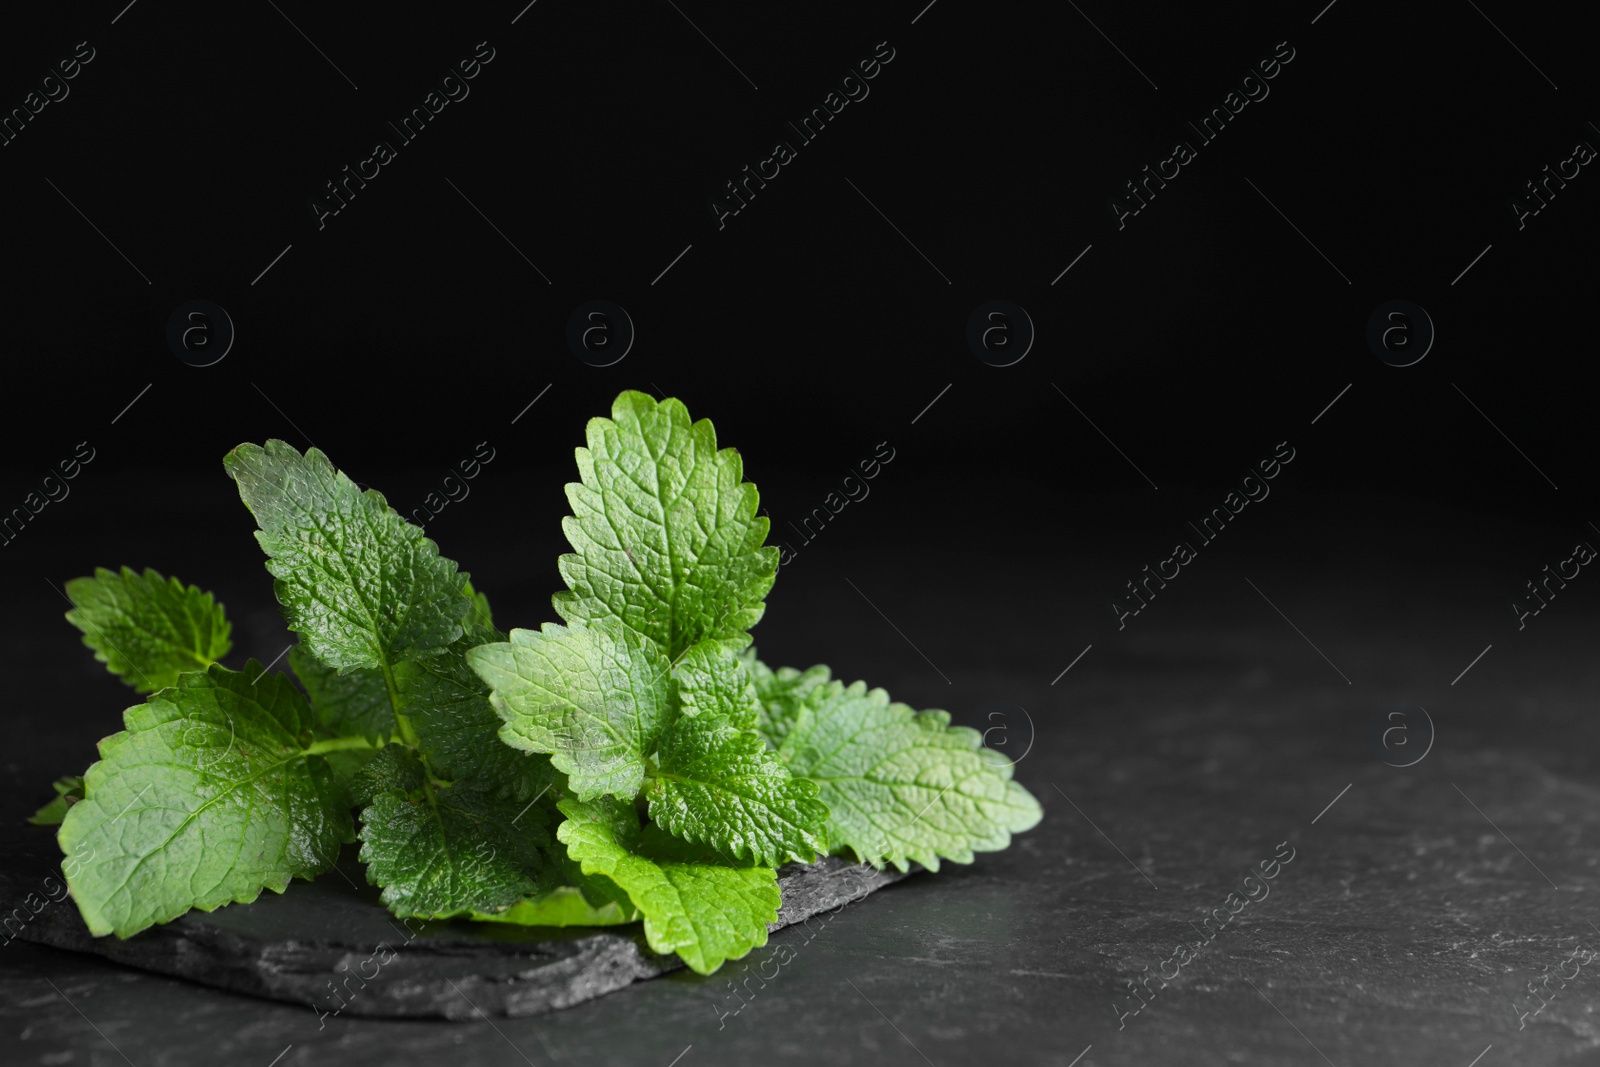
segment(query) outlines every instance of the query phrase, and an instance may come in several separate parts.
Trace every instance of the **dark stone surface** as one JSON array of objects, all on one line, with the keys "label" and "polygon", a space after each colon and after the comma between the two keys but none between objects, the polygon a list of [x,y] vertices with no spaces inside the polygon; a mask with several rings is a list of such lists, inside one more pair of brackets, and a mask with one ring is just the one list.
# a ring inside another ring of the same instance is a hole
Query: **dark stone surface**
[{"label": "dark stone surface", "polygon": [[[401,923],[382,906],[349,847],[336,870],[310,883],[294,882],[284,894],[265,893],[254,902],[227,906],[210,913],[195,911],[127,939],[91,937],[72,902],[62,899],[60,874],[46,878],[60,857],[49,832],[35,831],[20,839],[14,830],[0,838],[9,865],[0,874],[0,917],[10,938],[106,957],[115,962],[225,990],[308,1006],[321,1015],[464,1019],[487,1015],[527,1016],[566,1008],[683,967],[681,960],[650,951],[639,923],[611,928],[537,928],[468,921]],[[778,875],[784,901],[771,932],[858,900],[907,876],[831,857],[812,865],[788,864]]]},{"label": "dark stone surface", "polygon": [[[15,939],[0,947],[0,1062],[49,1066],[114,1063],[150,1067],[221,1063],[284,1067],[347,1067],[354,1063],[616,1067],[781,1064],[837,1066],[988,1063],[1034,1067],[1428,1065],[1476,1067],[1600,1067],[1600,960],[1560,986],[1573,950],[1600,947],[1600,662],[1592,652],[1600,617],[1577,587],[1520,634],[1500,595],[1518,572],[1465,581],[1468,561],[1377,563],[1314,543],[1273,551],[1273,539],[1304,525],[1261,512],[1260,541],[1220,545],[1121,633],[1101,602],[1072,607],[1118,582],[1111,547],[1054,557],[990,554],[982,582],[953,590],[938,552],[856,546],[841,564],[822,543],[784,577],[759,634],[763,655],[788,664],[827,661],[918,706],[942,706],[1020,756],[1016,775],[1045,805],[1045,820],[1005,851],[900,881],[853,908],[774,932],[767,947],[705,979],[681,969],[560,1011],[518,1018],[380,1019],[259,999]],[[78,769],[129,699],[67,635],[18,624],[8,646],[44,679],[25,693],[0,794],[0,821],[13,826],[46,796],[54,775]],[[1249,905],[1134,1016],[1127,983],[1155,970],[1281,841],[1297,850],[1262,901]],[[292,932],[304,927],[298,904],[334,886],[302,883],[263,903]],[[45,878],[50,833],[30,830],[39,852],[6,854],[0,867],[25,881]],[[60,599],[39,581],[12,605],[22,622],[53,617]],[[490,547],[469,555],[488,586],[523,563]],[[270,659],[287,640],[268,628],[241,633],[238,654]],[[496,602],[506,618],[538,617],[545,589]],[[1405,712],[1411,748],[1376,746],[1391,710]],[[948,682],[843,580],[852,577],[946,675]],[[1342,542],[1383,544],[1384,526],[1360,529],[1339,510]],[[335,953],[301,977],[320,989],[341,978]],[[1415,549],[1447,544],[1449,532],[1413,532]],[[1555,997],[1521,1023],[1546,979]],[[1044,573],[1067,597],[1033,596]],[[1404,768],[1426,745],[1424,707],[1436,733],[1426,757]],[[1245,581],[1246,575],[1293,620],[1293,629]],[[235,908],[208,918],[224,933]],[[1494,648],[1452,684],[1491,640]]]}]

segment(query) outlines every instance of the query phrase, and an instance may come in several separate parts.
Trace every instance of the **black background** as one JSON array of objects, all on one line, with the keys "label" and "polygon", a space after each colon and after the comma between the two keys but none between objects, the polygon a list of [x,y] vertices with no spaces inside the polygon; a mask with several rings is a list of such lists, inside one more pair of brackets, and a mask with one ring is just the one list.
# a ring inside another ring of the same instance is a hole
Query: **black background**
[{"label": "black background", "polygon": [[[4,39],[8,102],[83,39],[97,56],[1,155],[11,213],[4,507],[18,507],[43,474],[86,439],[96,460],[3,551],[30,604],[39,573],[57,585],[95,565],[149,565],[228,592],[234,568],[194,574],[197,540],[231,561],[249,559],[248,522],[219,461],[241,439],[313,443],[408,514],[483,440],[497,457],[428,531],[500,598],[553,590],[571,448],[623,387],[680,397],[743,454],[777,532],[820,505],[838,478],[887,440],[897,462],[801,556],[814,575],[841,569],[860,545],[942,547],[947,569],[927,580],[991,585],[981,612],[1003,617],[1011,598],[1047,596],[1059,605],[1064,651],[1116,620],[1107,603],[1282,440],[1303,457],[1243,519],[1230,552],[1305,563],[1356,556],[1402,575],[1410,596],[1471,586],[1487,625],[1499,626],[1523,583],[1593,530],[1588,316],[1593,290],[1588,167],[1520,231],[1507,201],[1588,137],[1586,22],[1506,13],[1493,25],[1468,3],[1393,10],[1346,0],[1321,15],[1263,5],[1140,14],[938,3],[925,12],[826,4],[781,11],[542,2],[524,10],[356,8],[299,13],[260,4],[224,17],[201,5],[139,3],[124,12],[57,12]],[[722,230],[707,202],[883,40],[896,58]],[[1122,230],[1107,202],[1179,138],[1282,40],[1295,59]],[[323,229],[308,203],[483,40],[496,58]],[[986,365],[964,343],[968,313],[994,297],[1022,304],[1038,329],[1031,353],[1009,368]],[[226,359],[205,369],[184,364],[164,341],[172,309],[195,297],[226,307],[238,334]],[[571,310],[596,297],[627,308],[638,339],[620,364],[589,367],[564,342]],[[1424,361],[1388,367],[1365,344],[1371,311],[1397,297],[1426,307],[1439,336]],[[1082,550],[1105,560],[1106,579],[1088,587],[990,580],[998,560]],[[516,558],[487,558],[490,544],[518,545]]]},{"label": "black background", "polygon": [[[1597,178],[1589,165],[1521,229],[1507,202],[1581,140],[1597,146],[1592,16],[1503,5],[1237,4],[1223,8],[936,4],[787,6],[633,4],[238,6],[143,1],[7,14],[0,107],[20,106],[32,80],[87,39],[97,56],[0,156],[8,212],[2,509],[16,507],[83,440],[96,458],[1,551],[16,677],[48,646],[74,646],[57,586],[97,565],[151,566],[218,591],[236,620],[236,652],[269,660],[283,643],[250,521],[220,463],[232,445],[274,437],[317,448],[407,514],[483,441],[496,457],[426,529],[495,601],[500,625],[537,626],[549,613],[573,446],[625,387],[680,398],[743,455],[780,539],[799,551],[781,570],[757,644],[782,663],[823,661],[977,725],[986,698],[947,687],[991,669],[1028,673],[1042,687],[1077,654],[1135,656],[1108,603],[1284,440],[1297,457],[1166,595],[1169,624],[1192,632],[1263,608],[1238,578],[1271,572],[1275,608],[1332,611],[1350,636],[1415,617],[1459,633],[1438,683],[1492,641],[1482,673],[1520,671],[1517,648],[1573,639],[1573,631],[1518,632],[1510,600],[1596,530],[1591,323]],[[825,96],[835,78],[887,40],[895,58],[721,230],[706,202]],[[321,230],[308,203],[483,40],[495,59]],[[966,346],[967,315],[997,297],[1026,307],[1038,336],[1022,362],[994,368]],[[599,369],[567,348],[568,314],[591,298],[625,306],[638,332],[625,360]],[[172,309],[196,297],[226,308],[238,337],[221,363],[189,367],[164,340]],[[1368,315],[1394,298],[1424,306],[1438,337],[1420,364],[1389,367],[1366,344]],[[106,711],[90,725],[62,724],[32,702],[11,709],[17,746],[114,730],[122,691],[87,661],[69,684],[102,686]],[[1285,40],[1295,56],[1212,144],[1200,145],[1187,127]],[[784,533],[883,441],[896,458],[810,545]],[[1107,202],[1184,138],[1198,156],[1121,230]],[[44,794],[60,768],[9,762],[17,797]],[[834,618],[877,619],[890,620],[871,642],[840,641]]]}]

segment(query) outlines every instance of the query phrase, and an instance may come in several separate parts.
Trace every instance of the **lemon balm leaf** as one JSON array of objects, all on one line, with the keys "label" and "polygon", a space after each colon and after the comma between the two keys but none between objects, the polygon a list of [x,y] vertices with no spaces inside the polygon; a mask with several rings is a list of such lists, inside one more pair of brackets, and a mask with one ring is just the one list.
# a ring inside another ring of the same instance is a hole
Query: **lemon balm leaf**
[{"label": "lemon balm leaf", "polygon": [[447,780],[468,782],[485,791],[525,802],[549,791],[560,777],[548,756],[506,745],[497,736],[504,723],[490,704],[490,687],[468,664],[467,656],[477,640],[504,640],[503,636],[490,631],[466,636],[439,655],[399,664],[394,669],[398,707],[414,727],[420,750],[436,774]]},{"label": "lemon balm leaf", "polygon": [[269,440],[264,447],[242,443],[226,456],[223,464],[260,527],[255,537],[269,557],[267,565],[289,628],[302,635],[308,650],[317,660],[341,672],[359,668],[386,668],[402,660],[439,653],[464,633],[463,619],[474,606],[465,592],[467,577],[415,526],[404,521],[375,490],[361,490],[315,447],[302,454],[281,440]]},{"label": "lemon balm leaf", "polygon": [[231,650],[231,625],[213,595],[147,568],[142,576],[126,566],[119,572],[97,567],[93,577],[76,578],[66,584],[66,592],[74,607],[65,618],[83,632],[83,643],[95,651],[95,658],[139,693],[146,693],[175,684],[179,673],[204,669]]},{"label": "lemon balm leaf", "polygon": [[679,838],[707,845],[731,857],[748,857],[772,866],[791,860],[808,863],[827,848],[822,830],[827,814],[813,782],[791,775],[756,730],[762,711],[749,660],[737,657],[721,642],[705,640],[687,650],[673,670],[679,711],[663,732],[645,788],[651,819]]},{"label": "lemon balm leaf", "polygon": [[609,901],[598,907],[588,902],[580,888],[573,886],[561,886],[542,897],[520,901],[503,911],[495,913],[473,912],[472,919],[530,926],[564,927],[571,926],[612,926],[638,921],[641,916],[630,904],[625,908],[616,901]]},{"label": "lemon balm leaf", "polygon": [[646,940],[655,952],[677,954],[695,973],[706,974],[766,943],[769,923],[776,921],[781,897],[774,868],[734,865],[672,840],[651,826],[639,831],[636,816],[630,833],[625,812],[597,813],[593,808],[568,800],[561,803],[567,817],[556,833],[586,875],[606,877],[622,888],[643,915]]},{"label": "lemon balm leaf", "polygon": [[741,648],[749,641],[746,631],[759,620],[777,569],[778,549],[764,546],[770,522],[757,514],[757,487],[743,480],[743,462],[736,450],[718,448],[714,429],[708,419],[692,422],[685,406],[675,398],[658,402],[646,393],[627,391],[614,401],[611,417],[590,419],[585,446],[575,450],[581,480],[566,487],[572,514],[563,520],[563,530],[575,552],[562,555],[557,566],[569,590],[554,595],[555,610],[570,626],[588,626],[611,618],[655,642],[672,660],[705,638],[728,641]]},{"label": "lemon balm leaf", "polygon": [[656,645],[632,631],[613,625],[579,630],[548,623],[540,631],[512,630],[507,641],[484,643],[466,653],[467,662],[490,689],[490,704],[504,723],[498,735],[507,745],[524,751],[549,754],[554,767],[567,775],[570,790],[584,801],[606,793],[631,801],[643,788],[647,757],[653,752],[671,709],[671,666]]},{"label": "lemon balm leaf", "polygon": [[282,892],[293,877],[311,878],[332,866],[341,843],[354,840],[349,812],[322,753],[365,741],[311,741],[312,712],[284,675],[269,675],[253,660],[240,673],[218,666],[182,675],[176,684],[124,713],[125,730],[100,742],[100,759],[85,772],[85,797],[66,812],[58,835],[73,896],[92,935],[127,936],[196,908],[208,911],[227,903],[252,901],[265,889]]},{"label": "lemon balm leaf", "polygon": [[678,658],[672,669],[682,713],[688,715],[706,714],[726,716],[741,728],[754,728],[759,722],[761,706],[748,661],[737,657],[725,644],[708,639],[695,645]]},{"label": "lemon balm leaf", "polygon": [[904,871],[912,861],[936,871],[942,858],[969,864],[977,851],[998,851],[1009,846],[1011,835],[1033,828],[1043,815],[1036,798],[1012,778],[1012,763],[982,746],[982,736],[970,728],[951,726],[948,713],[938,710],[917,712],[904,704],[891,702],[884,690],[829,680],[814,684],[799,704],[778,751],[792,773],[814,779],[829,811],[827,834],[832,851],[848,849],[864,861],[880,867],[887,862]]},{"label": "lemon balm leaf", "polygon": [[84,779],[80,776],[70,776],[59,779],[52,784],[57,796],[28,819],[29,823],[35,825],[59,825],[63,820],[68,809],[84,797]]},{"label": "lemon balm leaf", "polygon": [[377,793],[361,813],[361,860],[367,864],[368,880],[383,887],[381,898],[393,914],[402,917],[446,918],[504,909],[533,894],[553,888],[557,870],[539,846],[551,843],[548,834],[533,811],[518,813],[522,805],[460,782],[444,789],[426,781],[410,792],[392,789]]},{"label": "lemon balm leaf", "polygon": [[757,728],[772,747],[778,748],[798,717],[802,707],[818,708],[828,699],[831,677],[828,667],[814,666],[804,671],[784,666],[774,671],[755,658],[755,649],[749,649],[742,657],[757,695]]},{"label": "lemon balm leaf", "polygon": [[754,730],[741,728],[725,716],[684,714],[664,731],[655,768],[645,787],[651,821],[685,841],[704,844],[731,858],[746,858],[773,867],[790,860],[808,863],[827,850],[823,829],[829,811],[818,799],[818,785],[804,778],[793,776]]}]

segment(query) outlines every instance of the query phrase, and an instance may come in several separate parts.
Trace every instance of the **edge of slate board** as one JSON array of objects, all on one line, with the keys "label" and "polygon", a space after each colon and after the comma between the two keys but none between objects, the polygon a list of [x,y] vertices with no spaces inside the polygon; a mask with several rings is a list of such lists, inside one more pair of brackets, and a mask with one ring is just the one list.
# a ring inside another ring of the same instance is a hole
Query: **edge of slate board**
[{"label": "edge of slate board", "polygon": [[[296,882],[282,895],[267,893],[254,902],[189,914],[126,939],[91,937],[71,901],[57,898],[63,886],[52,841],[7,841],[8,870],[0,873],[0,918],[6,936],[103,957],[126,965],[248,995],[309,1006],[320,1015],[467,1020],[489,1015],[528,1016],[570,1007],[685,966],[676,956],[655,954],[646,944],[639,924],[607,928],[535,928],[496,923],[443,921],[403,925],[385,910],[351,855],[313,883]],[[907,875],[830,857],[813,865],[789,864],[778,870],[783,902],[771,932],[860,898]],[[47,872],[34,878],[18,872],[29,869]]]}]

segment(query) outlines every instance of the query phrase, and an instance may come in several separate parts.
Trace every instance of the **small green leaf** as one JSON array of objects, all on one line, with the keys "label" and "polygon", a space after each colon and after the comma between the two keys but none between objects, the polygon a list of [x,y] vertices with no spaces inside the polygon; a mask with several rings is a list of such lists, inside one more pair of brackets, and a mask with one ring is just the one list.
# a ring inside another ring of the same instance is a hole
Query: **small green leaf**
[{"label": "small green leaf", "polygon": [[550,754],[554,767],[568,775],[570,789],[582,800],[608,793],[629,800],[643,787],[647,755],[653,751],[671,704],[671,667],[655,645],[632,631],[609,624],[602,628],[574,629],[547,623],[541,631],[513,630],[508,641],[480,645],[467,652],[467,662],[491,689],[490,703],[504,723],[498,735],[508,745],[526,751]]},{"label": "small green leaf", "polygon": [[781,898],[773,868],[732,865],[700,849],[677,842],[652,826],[639,831],[636,816],[630,832],[623,820],[632,807],[614,806],[608,814],[597,814],[593,807],[567,800],[560,805],[568,817],[556,833],[586,874],[606,876],[627,892],[644,917],[644,931],[651,949],[661,953],[677,953],[691,969],[702,975],[714,972],[726,960],[739,958],[767,942],[767,925],[776,920]]},{"label": "small green leaf", "polygon": [[802,672],[792,668],[782,667],[775,672],[755,658],[754,648],[746,651],[741,658],[752,678],[757,693],[759,707],[757,728],[774,749],[780,746],[804,705],[817,710],[829,697],[830,672],[826,666],[814,666]]},{"label": "small green leaf", "polygon": [[76,578],[66,584],[66,592],[75,607],[65,617],[84,634],[82,643],[95,650],[95,658],[141,694],[174,685],[182,671],[203,670],[231,650],[231,626],[213,595],[147,568],[142,576],[126,566],[119,573],[98,567],[93,577]]},{"label": "small green leaf", "polygon": [[764,545],[770,522],[757,514],[757,487],[742,480],[743,462],[735,449],[719,449],[710,421],[691,422],[687,409],[676,398],[658,402],[646,393],[627,391],[617,397],[610,417],[589,420],[586,447],[575,450],[581,481],[566,486],[572,512],[562,527],[575,552],[560,556],[558,568],[569,589],[552,598],[558,615],[577,628],[612,618],[656,642],[672,660],[703,639],[724,640],[739,648],[748,643],[747,630],[761,618],[764,598],[777,572],[778,550]]},{"label": "small green leaf", "polygon": [[464,628],[469,635],[478,635],[481,640],[493,639],[498,633],[494,626],[491,608],[486,596],[475,589],[469,580],[464,586],[463,591],[471,603],[464,621]]},{"label": "small green leaf", "polygon": [[747,662],[731,651],[726,644],[714,641],[702,641],[685,652],[674,665],[673,672],[682,713],[689,715],[709,714],[729,717],[740,729],[757,727],[762,708]]},{"label": "small green leaf", "polygon": [[270,439],[264,447],[241,443],[223,462],[261,528],[255,536],[269,557],[268,568],[290,629],[304,636],[308,652],[335,670],[388,667],[400,661],[439,653],[463,634],[463,618],[474,606],[465,592],[467,579],[419,528],[404,521],[375,490],[362,491],[315,447],[302,454],[284,442]]},{"label": "small green leaf", "polygon": [[637,921],[641,916],[631,903],[625,908],[616,901],[608,901],[599,907],[592,905],[579,887],[562,885],[540,899],[521,901],[498,913],[473,912],[472,919],[530,926],[553,927],[582,926],[612,926]]},{"label": "small green leaf", "polygon": [[252,660],[241,674],[219,666],[182,675],[176,684],[124,713],[126,729],[100,742],[100,759],[85,773],[86,797],[67,812],[58,835],[71,892],[92,934],[127,936],[196,908],[208,911],[227,903],[253,901],[264,887],[281,893],[293,877],[312,878],[332,866],[341,843],[354,840],[349,814],[321,752],[342,742],[311,743],[311,710],[286,676],[267,674]]},{"label": "small green leaf", "polygon": [[43,826],[60,824],[71,806],[84,798],[84,779],[80,776],[69,776],[57,780],[52,784],[57,796],[27,820],[30,824]]},{"label": "small green leaf", "polygon": [[827,836],[834,851],[847,847],[864,861],[880,866],[887,862],[904,871],[912,861],[936,872],[941,858],[970,863],[975,851],[996,851],[1008,847],[1012,834],[1033,828],[1043,815],[1037,800],[1012,777],[1012,763],[983,746],[981,735],[969,728],[950,726],[949,714],[935,709],[918,713],[905,704],[891,703],[885,691],[831,681],[814,688],[802,701],[778,752],[793,773],[816,781],[830,813]]}]

